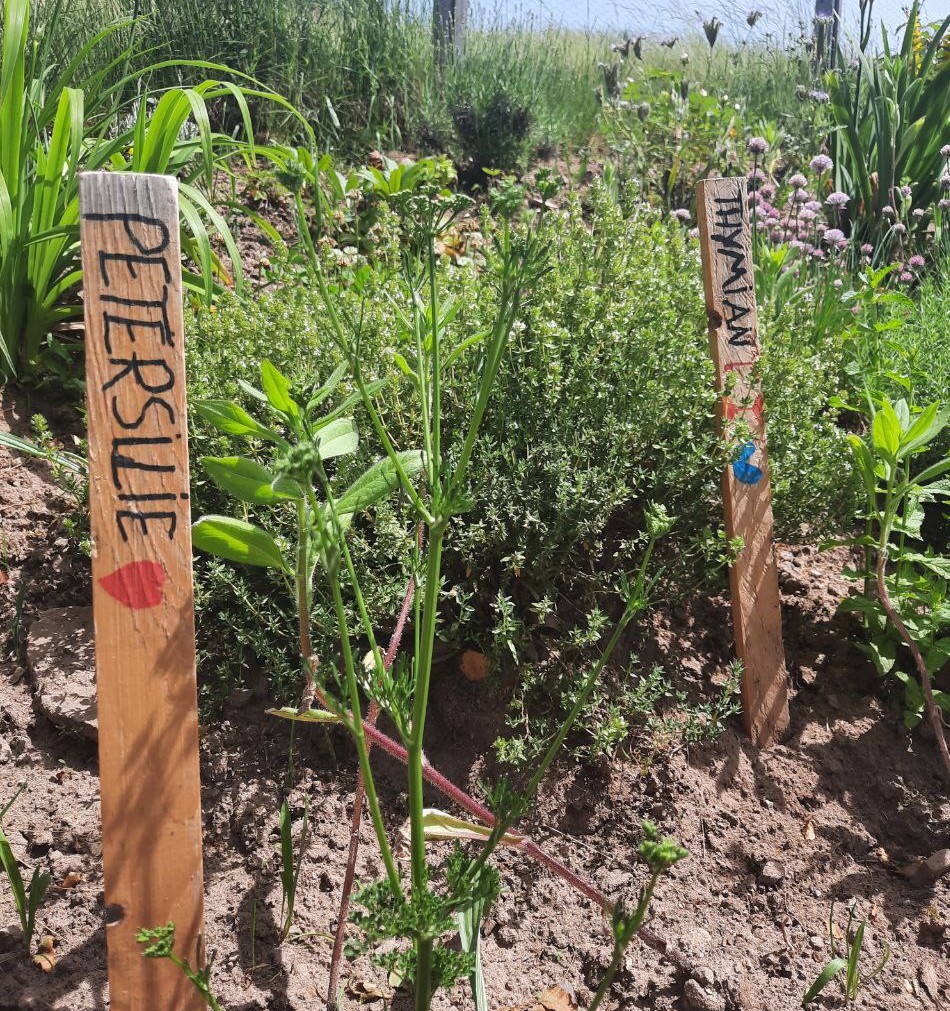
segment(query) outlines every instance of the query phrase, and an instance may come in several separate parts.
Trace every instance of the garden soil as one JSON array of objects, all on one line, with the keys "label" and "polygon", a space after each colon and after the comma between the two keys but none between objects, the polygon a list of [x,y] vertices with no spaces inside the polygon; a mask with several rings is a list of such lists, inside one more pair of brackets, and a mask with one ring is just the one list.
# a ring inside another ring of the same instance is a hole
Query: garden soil
[{"label": "garden soil", "polygon": [[[647,816],[691,850],[658,889],[649,925],[667,943],[666,957],[636,941],[605,1007],[690,1011],[793,1011],[828,959],[828,920],[833,902],[839,947],[850,902],[868,923],[860,967],[868,978],[889,951],[886,967],[863,984],[854,1006],[889,1011],[950,1007],[950,877],[905,876],[909,865],[950,846],[950,804],[932,739],[904,729],[898,705],[875,694],[875,682],[836,606],[849,587],[839,574],[847,556],[803,547],[780,546],[785,645],[794,685],[791,734],[768,752],[753,749],[735,721],[713,745],[644,749],[592,767],[565,760],[548,776],[527,830],[538,843],[612,895],[633,897],[644,876],[635,854]],[[37,936],[52,937],[52,958],[41,968],[23,950],[9,893],[0,885],[0,1010],[100,1011],[108,1007],[96,745],[57,729],[39,714],[23,648],[30,625],[49,608],[89,604],[88,566],[61,531],[62,501],[44,466],[0,452],[0,612],[5,636],[0,676],[0,805],[27,783],[3,824],[23,865],[49,868],[55,883],[39,914]],[[298,832],[308,797],[312,834],[301,872],[293,941],[277,941],[281,914],[277,814],[288,771],[289,725],[265,715],[267,686],[260,680],[233,694],[222,716],[202,729],[207,945],[216,952],[213,981],[221,1003],[231,1011],[323,1008],[331,943],[344,867],[355,778],[352,752],[343,736],[318,729],[296,735],[291,806]],[[505,852],[499,858],[505,891],[484,928],[483,955],[491,1011],[559,1011],[587,1004],[609,958],[608,925],[595,905],[517,853]],[[433,764],[470,788],[491,771],[491,742],[501,729],[505,700],[504,678],[469,682],[452,662],[435,676],[428,755]],[[722,683],[731,654],[728,601],[720,596],[660,611],[629,645],[665,667],[677,686],[697,693]],[[365,957],[344,967],[344,1008],[409,1006]],[[376,755],[383,798],[395,834],[408,813],[399,768]],[[365,882],[381,875],[365,822],[357,876]],[[22,433],[28,410],[6,399],[2,424]],[[467,991],[462,986],[435,1001],[438,1009],[471,1007]],[[840,991],[831,984],[823,1006],[841,1006]]]}]

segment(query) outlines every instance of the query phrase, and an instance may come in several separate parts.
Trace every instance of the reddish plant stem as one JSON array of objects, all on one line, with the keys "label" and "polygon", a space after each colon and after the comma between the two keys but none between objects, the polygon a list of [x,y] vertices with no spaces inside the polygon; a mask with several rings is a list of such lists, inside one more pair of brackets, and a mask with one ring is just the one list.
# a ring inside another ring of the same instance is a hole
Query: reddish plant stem
[{"label": "reddish plant stem", "polygon": [[878,561],[876,574],[878,594],[883,607],[913,656],[920,679],[925,700],[925,708],[935,735],[938,748],[948,780],[950,780],[950,751],[947,744],[941,714],[934,699],[931,680],[922,653],[903,622],[887,591],[885,577],[887,549],[878,551]]},{"label": "reddish plant stem", "polygon": [[[327,1011],[338,1011],[337,994],[339,987],[346,925],[355,875],[355,869],[359,846],[359,832],[361,824],[365,785],[362,767],[360,767],[354,796],[347,863],[343,882],[336,930],[329,971]],[[414,595],[414,578],[409,579],[401,610],[383,661],[384,669],[389,671],[398,652]],[[375,729],[380,709],[377,702],[371,701],[364,727]],[[422,527],[420,523],[417,535],[417,543],[421,551]],[[367,742],[367,753],[371,752],[373,741],[371,737]]]},{"label": "reddish plant stem", "polygon": [[[354,798],[347,864],[345,872],[329,974],[327,1011],[339,1011],[336,996],[339,986],[346,924],[355,874],[365,783],[360,768]],[[615,906],[600,890],[561,861],[544,851],[529,837],[523,835],[516,847],[545,867],[595,904],[609,916]],[[423,755],[423,776],[436,789],[487,827],[495,825],[495,817],[487,807],[469,795],[441,773]],[[408,759],[407,749],[377,728],[376,723],[380,711],[377,703],[372,702],[362,726],[369,752],[375,743],[385,752],[405,765]],[[642,941],[681,971],[690,974],[694,967],[686,957],[645,924],[638,933]],[[414,594],[414,580],[410,579],[399,617],[383,661],[386,671],[390,669],[398,651]],[[323,692],[314,684],[315,695],[325,708],[330,708]],[[421,551],[422,527],[420,523],[417,540]]]},{"label": "reddish plant stem", "polygon": [[[515,847],[545,866],[553,873],[595,903],[609,916],[615,906],[601,891],[558,859],[543,850],[527,836],[522,836],[520,843]],[[485,825],[491,827],[495,820],[490,810],[458,787],[429,763],[428,759],[423,758],[423,775],[426,780],[444,795]],[[638,934],[642,941],[681,971],[690,974],[695,967],[681,952],[647,926],[642,926]],[[364,720],[363,729],[369,743],[374,743],[392,757],[405,764],[408,758],[407,749]]]}]

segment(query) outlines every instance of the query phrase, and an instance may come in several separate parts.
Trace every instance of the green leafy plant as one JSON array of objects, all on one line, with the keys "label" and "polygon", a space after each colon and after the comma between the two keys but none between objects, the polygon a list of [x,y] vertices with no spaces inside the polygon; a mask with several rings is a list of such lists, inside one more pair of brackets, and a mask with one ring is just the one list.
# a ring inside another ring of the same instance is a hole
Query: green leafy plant
[{"label": "green leafy plant", "polygon": [[[915,464],[947,425],[950,414],[937,403],[913,410],[904,399],[875,401],[868,397],[869,436],[849,435],[855,467],[863,482],[866,497],[864,534],[854,541],[865,550],[864,595],[847,600],[843,606],[863,613],[868,625],[870,653],[879,671],[897,676],[903,684],[907,723],[913,726],[924,712],[931,723],[948,779],[950,764],[941,711],[950,711],[950,695],[933,687],[933,676],[950,661],[950,601],[947,594],[950,560],[930,549],[913,546],[920,543],[926,506],[950,499],[950,485],[945,476],[950,470],[950,457],[916,470]],[[902,644],[912,655],[915,675],[900,671],[896,645]]]},{"label": "green leafy plant", "polygon": [[845,999],[849,1004],[855,1001],[863,983],[875,978],[882,973],[890,958],[891,952],[886,944],[881,960],[869,977],[860,976],[859,967],[867,921],[862,919],[855,927],[856,913],[854,903],[849,907],[847,924],[845,930],[845,948],[843,954],[839,954],[834,917],[834,903],[832,903],[828,923],[831,959],[804,996],[801,1006],[806,1007],[813,1002],[833,979],[840,978]]},{"label": "green leafy plant", "polygon": [[[144,90],[150,73],[160,67],[185,66],[187,61],[172,61],[128,70],[129,51],[121,52],[99,68],[87,69],[100,47],[129,28],[129,20],[107,25],[82,43],[66,66],[58,66],[50,49],[50,32],[29,33],[30,0],[5,0],[0,77],[0,378],[34,382],[51,369],[68,376],[74,370],[68,352],[80,335],[74,327],[83,312],[78,295],[82,277],[78,236],[78,176],[81,171],[112,170],[179,175],[184,248],[200,267],[200,277],[186,273],[185,281],[209,299],[222,266],[210,243],[209,229],[219,237],[232,261],[236,284],[241,285],[240,258],[228,225],[196,183],[201,180],[210,192],[215,171],[236,154],[250,155],[255,149],[246,98],[253,94],[289,108],[285,101],[246,82],[242,85],[208,79],[189,88],[171,88],[152,97]],[[211,131],[208,102],[229,96],[240,110],[246,139],[242,141]],[[44,14],[53,21],[59,17],[63,3],[58,0]],[[228,68],[192,62],[189,66],[224,72]]]},{"label": "green leafy plant", "polygon": [[[875,244],[882,242],[895,251],[902,248],[906,231],[926,228],[928,218],[910,215],[911,206],[927,212],[934,208],[941,194],[940,178],[945,166],[939,149],[946,144],[950,117],[950,61],[940,61],[941,48],[950,26],[950,16],[941,22],[930,35],[923,49],[915,44],[920,28],[920,0],[912,2],[898,51],[892,50],[887,31],[882,31],[882,53],[870,49],[873,0],[861,0],[861,24],[856,71],[842,69],[828,74],[836,188],[853,196],[853,240]],[[910,186],[908,200],[900,190]]]},{"label": "green leafy plant", "polygon": [[198,936],[195,953],[195,965],[201,968],[194,968],[188,959],[182,958],[174,952],[175,924],[170,922],[164,926],[138,929],[135,940],[146,946],[142,953],[145,958],[167,959],[179,968],[193,985],[211,1011],[224,1011],[211,991],[211,975],[213,967],[213,954],[202,967],[205,961],[202,935]]},{"label": "green leafy plant", "polygon": [[[194,524],[195,545],[228,559],[277,569],[294,592],[305,685],[299,708],[278,710],[277,715],[305,722],[340,721],[352,735],[386,877],[358,892],[354,919],[361,931],[360,948],[377,948],[382,941],[398,940],[397,948],[376,955],[414,987],[416,1009],[429,1009],[436,989],[474,971],[473,953],[456,953],[441,940],[454,927],[456,914],[477,902],[490,903],[498,885],[487,861],[530,802],[628,623],[645,608],[652,582],[645,576],[655,544],[669,523],[653,523],[635,580],[620,579],[625,608],[601,655],[584,681],[577,699],[523,788],[516,791],[503,782],[491,793],[491,812],[436,775],[424,758],[423,745],[436,633],[440,620],[442,548],[453,517],[469,506],[465,480],[497,375],[524,296],[544,268],[542,251],[548,235],[543,217],[524,226],[506,218],[488,264],[498,290],[497,314],[490,327],[451,350],[445,346],[456,308],[440,298],[435,255],[435,238],[451,225],[466,202],[426,194],[411,207],[417,240],[409,245],[400,292],[407,296],[398,317],[406,333],[405,352],[392,355],[417,401],[421,425],[422,451],[398,450],[374,399],[383,382],[366,375],[361,316],[343,317],[314,247],[310,247],[314,279],[321,293],[332,336],[357,391],[327,414],[316,414],[343,378],[342,366],[306,401],[268,361],[262,367],[262,389],[241,387],[279,419],[275,429],[231,401],[199,401],[195,410],[225,433],[271,443],[276,455],[270,468],[249,457],[210,457],[203,462],[215,483],[251,506],[293,505],[297,510],[296,543],[288,547],[268,532],[242,519],[207,515]],[[355,515],[398,489],[409,503],[414,520],[424,531],[413,551],[412,659],[386,664],[347,539]],[[482,846],[474,857],[459,849],[445,867],[440,887],[426,851],[433,824],[423,804],[423,782],[428,778],[487,824]],[[405,760],[408,772],[410,881],[404,884],[385,827],[369,759],[369,740]],[[443,427],[443,381],[454,359],[471,348],[481,356],[478,390],[472,411],[449,448],[450,431]],[[343,415],[356,397],[386,455],[341,492],[328,461],[358,448],[354,422]],[[319,659],[311,650],[312,584],[318,565],[332,598],[338,638],[336,648]],[[401,745],[380,733],[362,714],[362,692],[391,720]],[[371,648],[364,662],[357,662],[344,590],[355,601],[360,633]],[[304,240],[310,236],[298,203]],[[540,854],[524,839],[519,844],[534,855]]]},{"label": "green leafy plant", "polygon": [[26,948],[30,949],[35,928],[36,915],[52,883],[51,875],[37,867],[33,870],[29,885],[25,885],[17,861],[2,826],[2,820],[26,786],[25,782],[0,812],[0,863],[6,875],[22,929]]},{"label": "green leafy plant", "polygon": [[625,952],[633,938],[641,929],[659,879],[675,864],[689,855],[688,851],[667,837],[661,837],[655,825],[649,821],[644,821],[642,826],[645,839],[638,848],[638,854],[650,870],[650,878],[641,889],[636,907],[629,913],[619,904],[614,910],[612,918],[613,952],[610,964],[591,1002],[588,1011],[596,1011],[607,993],[615,975],[622,965]]}]

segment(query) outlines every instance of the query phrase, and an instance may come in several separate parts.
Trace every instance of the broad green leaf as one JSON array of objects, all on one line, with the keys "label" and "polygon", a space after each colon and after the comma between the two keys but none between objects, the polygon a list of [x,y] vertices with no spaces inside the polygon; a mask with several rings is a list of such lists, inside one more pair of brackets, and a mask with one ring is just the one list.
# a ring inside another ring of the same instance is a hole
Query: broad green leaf
[{"label": "broad green leaf", "polygon": [[927,446],[942,430],[946,425],[948,418],[948,412],[940,412],[938,403],[932,403],[926,408],[909,428],[901,439],[899,453],[899,458],[904,458]]},{"label": "broad green leaf", "polygon": [[872,423],[872,438],[875,449],[884,454],[890,459],[894,459],[898,450],[900,442],[900,425],[896,414],[889,402],[885,401],[880,410],[875,413]]},{"label": "broad green leaf", "polygon": [[931,674],[937,674],[946,664],[950,658],[950,637],[943,637],[932,644],[927,651],[925,659],[926,667]]},{"label": "broad green leaf", "polygon": [[286,475],[280,475],[273,480],[272,487],[276,497],[283,500],[289,500],[298,501],[304,498],[305,494],[299,483]]},{"label": "broad green leaf", "polygon": [[836,958],[831,960],[806,993],[802,1002],[803,1007],[814,1001],[831,980],[835,978],[838,974],[847,968],[847,963],[846,959]]},{"label": "broad green leaf", "polygon": [[348,369],[348,363],[344,361],[335,369],[328,379],[315,393],[307,405],[307,411],[309,412],[313,410],[335,391]]},{"label": "broad green leaf", "polygon": [[290,383],[276,368],[269,360],[263,359],[261,363],[261,378],[263,391],[272,407],[276,410],[292,418],[299,418],[299,408],[290,395]]},{"label": "broad green leaf", "polygon": [[903,702],[903,720],[906,727],[911,730],[921,722],[924,709],[924,695],[916,678],[912,677],[901,671],[895,670],[892,674],[904,685]]},{"label": "broad green leaf", "polygon": [[195,547],[216,556],[232,561],[255,566],[275,568],[286,572],[290,571],[274,538],[265,531],[247,522],[230,517],[210,515],[200,518],[193,526],[192,534]]},{"label": "broad green leaf", "polygon": [[246,393],[253,398],[264,404],[268,404],[269,402],[266,396],[263,392],[239,377],[237,381],[239,387]]},{"label": "broad green leaf", "polygon": [[[389,495],[399,486],[399,478],[395,464],[391,458],[385,457],[369,468],[364,474],[357,478],[336,502],[336,510],[341,515],[356,512],[372,505]],[[421,451],[404,451],[396,455],[405,474],[410,477],[422,469],[423,455]]]},{"label": "broad green leaf", "polygon": [[935,573],[945,579],[950,579],[950,558],[937,555],[930,555],[917,552],[905,552],[902,556],[902,560],[915,563]]},{"label": "broad green leaf", "polygon": [[354,422],[349,418],[339,418],[319,430],[316,441],[319,448],[320,459],[325,460],[355,452],[358,445],[358,436]]},{"label": "broad green leaf", "polygon": [[270,472],[254,459],[236,457],[202,457],[202,463],[212,480],[225,491],[244,502],[263,505],[269,505],[281,500],[300,498],[298,488],[296,494],[287,494],[291,487],[285,485],[278,487],[279,482]]},{"label": "broad green leaf", "polygon": [[[933,488],[932,482],[950,469],[950,457],[949,457],[932,465],[924,470],[919,474],[915,476],[915,481],[921,485],[929,484],[932,492]],[[947,490],[942,490],[941,494],[947,494]]]},{"label": "broad green leaf", "polygon": [[192,409],[203,418],[221,431],[231,435],[251,436],[278,443],[284,442],[280,435],[253,418],[237,404],[221,399],[196,400],[192,404]]}]

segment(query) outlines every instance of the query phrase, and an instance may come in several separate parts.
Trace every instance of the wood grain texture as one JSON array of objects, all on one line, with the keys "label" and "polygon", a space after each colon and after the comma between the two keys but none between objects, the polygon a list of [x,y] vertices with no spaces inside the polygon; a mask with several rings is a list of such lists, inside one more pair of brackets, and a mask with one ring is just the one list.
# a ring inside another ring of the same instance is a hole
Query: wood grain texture
[{"label": "wood grain texture", "polygon": [[85,307],[93,593],[97,679],[103,849],[111,1011],[199,1011],[205,1004],[171,962],[144,958],[134,936],[139,928],[176,922],[177,952],[195,963],[196,942],[203,931],[203,892],[194,620],[177,182],[169,177],[101,172],[82,175],[79,188]]},{"label": "wood grain texture", "polygon": [[727,532],[730,537],[742,536],[744,547],[729,573],[737,654],[743,663],[742,700],[745,726],[754,743],[766,747],[778,740],[788,727],[788,681],[784,655],[777,567],[774,556],[772,504],[767,456],[764,405],[754,371],[759,349],[752,249],[744,179],[716,179],[700,182],[697,191],[697,208],[711,354],[722,398],[719,411],[720,433],[731,441],[737,439],[741,450],[722,478]]}]

